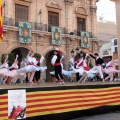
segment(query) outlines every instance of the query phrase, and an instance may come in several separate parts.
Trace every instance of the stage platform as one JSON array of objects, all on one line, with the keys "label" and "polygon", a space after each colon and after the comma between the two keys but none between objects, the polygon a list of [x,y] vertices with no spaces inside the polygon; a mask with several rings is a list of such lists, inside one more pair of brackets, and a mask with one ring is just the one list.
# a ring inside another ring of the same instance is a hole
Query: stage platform
[{"label": "stage platform", "polygon": [[[14,99],[19,101],[21,97],[19,93],[23,91],[25,91],[25,99],[20,102],[26,102],[26,120],[69,120],[75,118],[81,117],[85,115],[89,115],[100,114],[113,111],[114,110],[120,110],[120,82],[108,82],[104,83],[98,82],[89,82],[85,84],[78,84],[74,82],[72,83],[65,83],[65,85],[61,85],[53,83],[45,83],[35,84],[32,86],[28,86],[28,84],[8,85],[0,85],[0,120],[8,120],[8,114],[10,103],[11,102],[8,98]],[[12,97],[13,95],[16,91],[18,91],[18,95],[14,97]]]}]

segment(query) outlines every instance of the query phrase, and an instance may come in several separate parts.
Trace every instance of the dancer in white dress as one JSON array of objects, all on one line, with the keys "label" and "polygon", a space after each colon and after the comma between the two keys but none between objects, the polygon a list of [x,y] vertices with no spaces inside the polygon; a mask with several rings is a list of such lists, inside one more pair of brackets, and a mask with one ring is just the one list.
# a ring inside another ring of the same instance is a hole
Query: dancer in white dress
[{"label": "dancer in white dress", "polygon": [[[13,78],[11,79],[12,80],[10,81],[15,83],[16,82],[18,78],[24,77],[25,79],[26,75],[25,73],[17,74],[16,75],[16,71],[17,71],[19,67],[18,66],[18,62],[17,58],[18,60],[18,55],[16,55],[16,58],[14,62],[10,68],[9,66],[9,69],[13,69],[13,70],[6,72],[1,75],[6,76],[6,78],[9,77]],[[7,79],[4,79],[5,80],[1,82],[4,84],[5,83]]]},{"label": "dancer in white dress", "polygon": [[8,59],[8,55],[7,55],[4,61],[4,62],[0,67],[0,73],[1,77],[0,82],[0,84],[2,80],[3,82],[3,79],[8,79],[6,77],[2,75],[4,73],[9,71],[8,67],[9,69],[8,61],[9,63]]},{"label": "dancer in white dress", "polygon": [[37,66],[38,61],[33,57],[34,53],[33,51],[29,51],[29,54],[28,52],[26,63],[27,61],[27,66],[25,66],[25,67],[18,70],[17,69],[17,73],[28,73],[28,79],[30,84],[28,85],[32,86],[32,82],[35,72],[36,71],[40,71],[38,70],[44,71],[48,68],[46,66],[44,67]]}]

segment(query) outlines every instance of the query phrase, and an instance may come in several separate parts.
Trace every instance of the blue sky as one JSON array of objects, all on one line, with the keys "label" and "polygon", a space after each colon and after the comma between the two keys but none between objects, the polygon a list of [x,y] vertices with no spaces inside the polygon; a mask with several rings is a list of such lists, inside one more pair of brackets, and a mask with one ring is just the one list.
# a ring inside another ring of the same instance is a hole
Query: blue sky
[{"label": "blue sky", "polygon": [[97,4],[97,16],[102,16],[103,17],[108,21],[112,21],[116,22],[116,17],[115,6],[114,2],[112,2],[109,0],[99,0],[99,2]]}]

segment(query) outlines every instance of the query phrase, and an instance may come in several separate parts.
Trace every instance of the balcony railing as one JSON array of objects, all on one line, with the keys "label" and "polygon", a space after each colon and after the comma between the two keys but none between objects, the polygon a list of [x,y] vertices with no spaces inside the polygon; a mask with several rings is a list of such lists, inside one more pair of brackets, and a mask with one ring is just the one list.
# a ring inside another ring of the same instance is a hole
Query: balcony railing
[{"label": "balcony railing", "polygon": [[[62,34],[65,34],[65,28],[62,27],[60,27],[61,28]],[[48,32],[51,32],[51,28],[52,26],[51,25],[48,25]],[[54,27],[54,26],[53,26]]]},{"label": "balcony railing", "polygon": [[[74,30],[74,34],[77,36],[81,36],[81,30]],[[92,38],[92,32],[84,31],[89,33],[89,37]]]},{"label": "balcony railing", "polygon": [[[40,23],[32,22],[31,21],[32,26],[32,30],[38,30],[42,31],[51,32],[51,27],[53,26],[49,25]],[[19,27],[18,26],[18,21],[14,19],[10,18],[6,18],[3,20],[3,24],[9,26]],[[74,33],[74,35],[79,36],[81,36],[80,31],[81,30],[75,30]],[[62,34],[65,34],[65,28],[64,27],[60,27],[62,31]],[[88,32],[90,37],[92,37],[92,33],[90,32]],[[87,31],[86,30],[86,32],[87,32]]]}]

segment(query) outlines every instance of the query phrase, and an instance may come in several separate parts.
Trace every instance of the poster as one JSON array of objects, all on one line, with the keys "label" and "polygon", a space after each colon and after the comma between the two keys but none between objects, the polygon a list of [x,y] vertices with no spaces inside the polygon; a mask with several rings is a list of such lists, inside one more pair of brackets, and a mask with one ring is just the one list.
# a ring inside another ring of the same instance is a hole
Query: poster
[{"label": "poster", "polygon": [[81,47],[84,48],[89,48],[90,44],[89,37],[89,33],[87,32],[82,31],[81,34]]},{"label": "poster", "polygon": [[52,44],[57,45],[61,45],[62,39],[62,32],[61,28],[57,27],[53,27],[51,28],[52,30]]},{"label": "poster", "polygon": [[8,90],[8,119],[11,120],[22,119],[26,118],[26,90]]},{"label": "poster", "polygon": [[31,43],[31,31],[32,27],[31,23],[27,22],[23,22],[19,21],[19,43],[27,44]]}]

